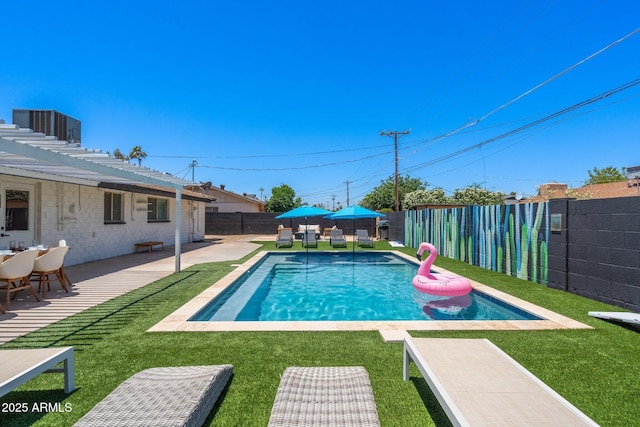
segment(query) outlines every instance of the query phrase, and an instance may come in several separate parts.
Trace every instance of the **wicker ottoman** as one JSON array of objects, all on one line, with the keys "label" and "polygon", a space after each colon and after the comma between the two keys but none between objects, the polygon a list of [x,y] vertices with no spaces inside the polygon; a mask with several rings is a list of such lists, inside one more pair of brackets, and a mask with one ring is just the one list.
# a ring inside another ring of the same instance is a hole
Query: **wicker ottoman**
[{"label": "wicker ottoman", "polygon": [[276,396],[269,422],[269,426],[274,427],[278,426],[333,427],[342,426],[347,427],[372,427],[380,425],[368,373],[363,367],[289,367],[284,372]]},{"label": "wicker ottoman", "polygon": [[213,366],[195,366],[151,368],[140,372],[127,379],[93,408],[74,425],[79,426],[111,426],[143,427],[154,426],[201,426],[208,416],[216,401],[228,382],[232,374],[232,365],[215,365]]}]

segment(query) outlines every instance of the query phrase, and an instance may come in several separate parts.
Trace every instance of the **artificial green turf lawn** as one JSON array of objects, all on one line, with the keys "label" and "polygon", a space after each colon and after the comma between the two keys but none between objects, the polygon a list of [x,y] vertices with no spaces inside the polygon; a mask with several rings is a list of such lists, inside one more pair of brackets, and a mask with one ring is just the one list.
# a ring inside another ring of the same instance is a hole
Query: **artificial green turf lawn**
[{"label": "artificial green turf lawn", "polygon": [[[62,375],[41,375],[0,399],[0,405],[11,402],[37,403],[41,402],[71,404],[71,412],[0,413],[0,426],[70,426],[126,378],[147,367],[231,363],[234,367],[234,377],[205,424],[213,426],[264,426],[267,422],[281,374],[287,366],[362,365],[369,373],[382,426],[417,426],[448,425],[448,420],[413,364],[409,383],[402,380],[402,344],[385,344],[376,331],[352,332],[193,332],[149,333],[145,331],[230,271],[232,262],[219,262],[194,266],[8,343],[0,348],[24,348],[74,345],[76,354],[76,383],[78,390],[68,396],[64,394]],[[640,424],[640,407],[637,403],[640,392],[640,365],[637,360],[640,349],[640,334],[590,317],[586,313],[591,310],[617,310],[611,306],[441,257],[435,263],[447,269],[593,326],[593,330],[413,332],[413,336],[488,338],[602,426],[628,426]],[[274,242],[266,242],[262,249],[275,250]],[[329,249],[328,242],[319,242],[318,250]],[[379,242],[376,249],[391,249],[385,242]],[[414,254],[416,249],[402,248],[405,253]]]}]

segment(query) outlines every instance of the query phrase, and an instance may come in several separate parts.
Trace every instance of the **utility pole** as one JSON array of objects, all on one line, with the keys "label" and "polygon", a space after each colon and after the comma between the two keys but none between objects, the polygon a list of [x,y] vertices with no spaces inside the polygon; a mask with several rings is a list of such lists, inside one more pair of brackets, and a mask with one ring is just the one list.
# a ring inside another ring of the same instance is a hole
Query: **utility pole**
[{"label": "utility pole", "polygon": [[333,204],[332,206],[332,210],[335,211],[335,200],[336,196],[337,195],[333,194],[331,195]]},{"label": "utility pole", "polygon": [[192,182],[195,182],[195,167],[198,166],[198,162],[194,159],[193,159],[191,164],[192,174]]},{"label": "utility pole", "polygon": [[347,191],[346,195],[347,207],[350,206],[349,197],[349,185],[351,181],[347,181],[343,182],[346,184],[346,191]]},{"label": "utility pole", "polygon": [[406,130],[401,132],[397,131],[381,131],[380,136],[394,136],[395,154],[395,211],[398,212],[399,210],[399,186],[398,163],[398,135],[403,136],[409,134],[411,130]]}]

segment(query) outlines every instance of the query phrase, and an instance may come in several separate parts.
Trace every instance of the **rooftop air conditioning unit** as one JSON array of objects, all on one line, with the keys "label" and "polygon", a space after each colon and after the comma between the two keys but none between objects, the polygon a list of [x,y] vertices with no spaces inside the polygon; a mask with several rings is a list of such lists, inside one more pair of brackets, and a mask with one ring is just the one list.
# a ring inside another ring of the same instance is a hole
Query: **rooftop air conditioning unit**
[{"label": "rooftop air conditioning unit", "polygon": [[27,128],[31,129],[35,132],[43,133],[49,136],[56,136],[58,140],[65,141],[80,146],[81,142],[81,122],[78,120],[54,110],[41,110],[13,109],[13,124],[17,125],[22,128]]}]

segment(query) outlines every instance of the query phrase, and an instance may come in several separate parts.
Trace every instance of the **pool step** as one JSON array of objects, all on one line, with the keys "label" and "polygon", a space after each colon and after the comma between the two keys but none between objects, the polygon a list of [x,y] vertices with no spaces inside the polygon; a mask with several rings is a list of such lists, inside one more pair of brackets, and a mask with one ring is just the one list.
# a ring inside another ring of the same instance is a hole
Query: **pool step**
[{"label": "pool step", "polygon": [[225,304],[219,308],[217,312],[211,318],[212,321],[219,320],[223,320],[236,319],[239,314],[263,282],[270,274],[272,267],[271,265],[262,265],[252,273],[250,280],[246,282],[231,295]]}]

